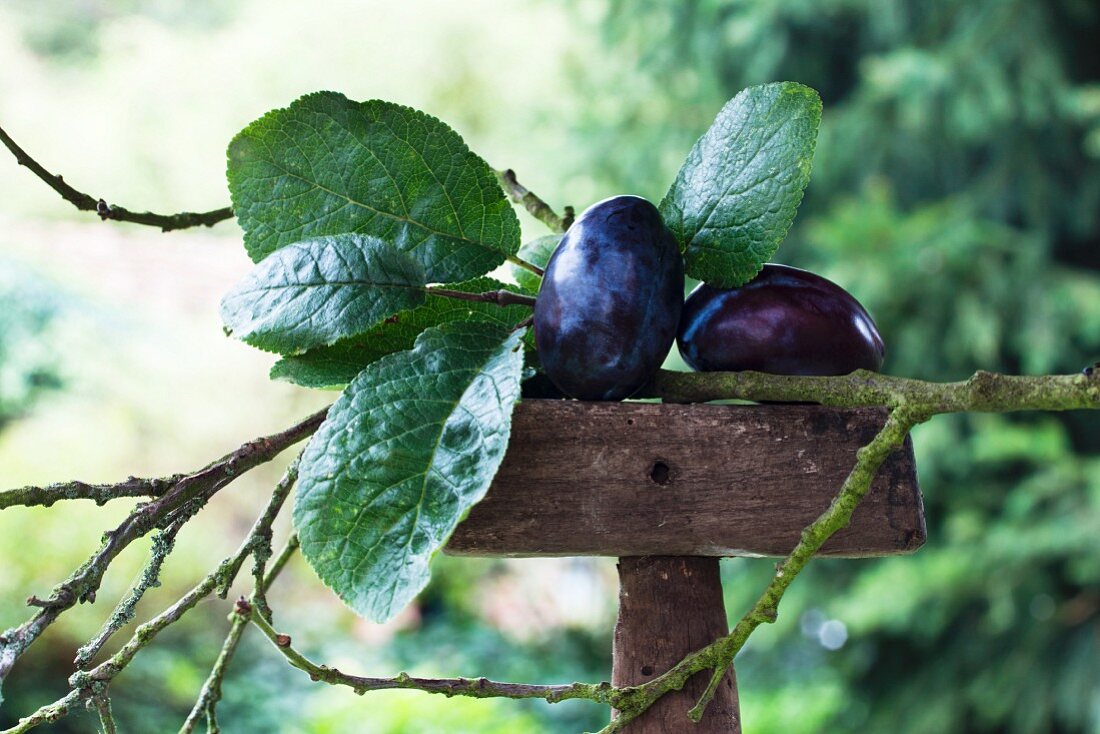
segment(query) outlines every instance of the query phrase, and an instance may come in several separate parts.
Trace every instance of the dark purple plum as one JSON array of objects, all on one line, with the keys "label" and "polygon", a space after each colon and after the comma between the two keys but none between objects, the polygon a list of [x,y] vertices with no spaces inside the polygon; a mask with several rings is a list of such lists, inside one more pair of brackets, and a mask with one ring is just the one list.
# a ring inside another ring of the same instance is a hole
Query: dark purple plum
[{"label": "dark purple plum", "polygon": [[630,396],[653,377],[674,342],[683,302],[684,272],[678,245],[653,204],[637,196],[617,196],[592,205],[576,219],[548,261],[533,313],[537,350],[546,375],[564,394],[583,400],[618,400]]},{"label": "dark purple plum", "polygon": [[752,370],[785,375],[843,375],[858,369],[880,370],[884,356],[884,344],[872,318],[856,299],[831,281],[807,271],[783,265],[767,264],[752,281],[736,289],[717,289],[701,283],[685,301],[677,336],[679,351],[688,365],[698,371],[733,371]]}]

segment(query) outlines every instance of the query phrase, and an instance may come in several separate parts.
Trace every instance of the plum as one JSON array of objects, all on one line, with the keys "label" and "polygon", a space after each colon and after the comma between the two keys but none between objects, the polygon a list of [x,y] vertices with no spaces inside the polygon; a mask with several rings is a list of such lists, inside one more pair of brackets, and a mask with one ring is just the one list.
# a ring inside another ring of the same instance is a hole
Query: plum
[{"label": "plum", "polygon": [[686,299],[677,334],[678,348],[687,364],[698,371],[733,371],[750,370],[789,375],[842,375],[858,369],[880,370],[884,356],[884,344],[873,320],[857,300],[836,284],[811,272],[783,265],[767,264],[750,283],[734,289],[720,289],[701,284]]},{"label": "plum", "polygon": [[562,392],[574,398],[589,400],[620,400],[635,392],[652,378],[673,344],[683,303],[684,281],[683,263],[676,241],[654,205],[642,197],[622,195],[593,204],[576,219],[548,261],[534,308],[534,324],[537,349],[545,373]]}]

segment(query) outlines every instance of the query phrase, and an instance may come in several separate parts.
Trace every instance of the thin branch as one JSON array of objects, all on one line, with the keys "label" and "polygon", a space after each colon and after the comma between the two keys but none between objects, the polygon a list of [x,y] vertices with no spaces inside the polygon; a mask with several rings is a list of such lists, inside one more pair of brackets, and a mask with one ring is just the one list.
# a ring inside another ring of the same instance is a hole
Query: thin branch
[{"label": "thin branch", "polygon": [[93,701],[99,715],[102,734],[118,734],[118,730],[111,707],[110,697],[104,694],[94,698]]},{"label": "thin branch", "polygon": [[148,212],[135,212],[120,206],[108,204],[105,200],[77,190],[66,182],[62,176],[51,173],[24,151],[1,127],[0,140],[12,153],[19,164],[29,169],[63,198],[79,210],[96,212],[102,220],[122,221],[157,227],[166,232],[200,226],[212,226],[233,216],[232,208],[227,207],[201,213],[185,212],[167,215]]},{"label": "thin branch", "polygon": [[235,614],[233,621],[221,649],[196,701],[187,718],[179,730],[179,734],[192,734],[201,720],[205,720],[207,734],[217,734],[221,731],[217,721],[216,707],[222,696],[222,684],[229,665],[236,652],[247,623]]},{"label": "thin branch", "polygon": [[291,637],[277,632],[262,616],[256,614],[246,605],[240,605],[237,613],[247,616],[263,633],[281,654],[295,667],[307,673],[312,680],[349,687],[359,694],[374,690],[409,689],[451,696],[482,698],[542,699],[550,703],[573,699],[584,699],[615,706],[615,689],[607,682],[595,684],[577,683],[558,685],[517,684],[492,681],[485,678],[458,678],[440,679],[418,678],[401,673],[391,678],[379,678],[350,675],[333,668],[312,662],[293,647]]},{"label": "thin branch", "polygon": [[433,295],[461,300],[491,303],[501,306],[521,305],[530,307],[534,307],[536,301],[534,297],[507,290],[490,291],[481,293],[472,293],[436,287],[427,287],[426,292]]},{"label": "thin branch", "polygon": [[[256,519],[248,535],[251,541],[249,553],[255,560],[253,575],[258,581],[259,589],[263,589],[263,570],[266,563],[271,557],[272,526],[285,501],[297,480],[301,456],[301,452],[286,469],[283,476],[275,488],[263,513]],[[216,595],[225,598],[243,563],[247,556],[240,556],[219,581]]]},{"label": "thin branch", "polygon": [[166,529],[156,534],[152,542],[149,558],[137,580],[106,621],[98,634],[90,641],[78,649],[74,664],[79,669],[83,669],[98,653],[111,636],[134,618],[137,604],[148,589],[159,584],[160,573],[164,562],[173,549],[176,536],[187,520],[182,519],[174,522]]},{"label": "thin branch", "polygon": [[544,270],[536,265],[515,255],[507,255],[506,260],[512,264],[527,270],[541,277],[544,275]]},{"label": "thin branch", "polygon": [[837,407],[883,406],[892,407],[905,406],[929,415],[959,412],[1053,411],[1100,408],[1100,370],[1090,375],[1079,373],[1067,375],[1015,376],[979,371],[964,382],[938,383],[897,377],[861,370],[843,376],[829,377],[786,376],[747,371],[692,373],[661,370],[651,384],[635,397],[661,397],[667,401],[688,403],[724,399],[785,402],[811,402]]},{"label": "thin branch", "polygon": [[47,599],[31,598],[28,603],[42,608],[36,615],[19,627],[7,630],[0,637],[0,681],[6,676],[17,659],[59,615],[79,602],[93,602],[100,583],[109,565],[119,553],[133,541],[187,511],[183,508],[190,503],[202,504],[238,476],[274,458],[285,449],[312,434],[319,427],[327,412],[325,408],[283,432],[253,440],[203,469],[185,476],[159,498],[136,509],[115,529],[107,532],[101,548],[68,578],[56,587]]},{"label": "thin branch", "polygon": [[571,225],[575,217],[574,210],[571,206],[564,207],[565,216],[560,216],[542,199],[518,182],[515,172],[511,168],[503,171],[497,171],[497,175],[502,186],[513,201],[523,205],[530,214],[543,223],[552,231],[558,233],[564,233]]},{"label": "thin branch", "polygon": [[[69,680],[73,690],[57,701],[41,708],[19,722],[15,727],[5,730],[1,734],[21,734],[40,724],[57,721],[73,710],[81,701],[104,695],[109,684],[133,659],[145,647],[164,629],[180,619],[203,599],[213,592],[221,579],[234,567],[239,568],[244,559],[253,552],[255,545],[254,531],[248,535],[233,555],[226,558],[196,586],[171,606],[149,621],[139,626],[127,643],[108,659],[93,669],[74,673]],[[271,583],[284,566],[297,544],[296,536],[291,538],[274,563],[265,583]],[[259,530],[263,533],[271,527],[267,525]]]},{"label": "thin branch", "polygon": [[[235,613],[232,617],[232,623],[218,656],[207,678],[193,707],[178,734],[191,734],[201,719],[205,719],[208,734],[216,734],[221,730],[217,723],[216,708],[222,694],[222,684],[229,665],[235,654],[249,620],[248,616]],[[264,598],[267,591],[298,547],[298,537],[293,533],[276,557],[270,570],[253,591],[250,604],[255,609],[258,599]]]}]

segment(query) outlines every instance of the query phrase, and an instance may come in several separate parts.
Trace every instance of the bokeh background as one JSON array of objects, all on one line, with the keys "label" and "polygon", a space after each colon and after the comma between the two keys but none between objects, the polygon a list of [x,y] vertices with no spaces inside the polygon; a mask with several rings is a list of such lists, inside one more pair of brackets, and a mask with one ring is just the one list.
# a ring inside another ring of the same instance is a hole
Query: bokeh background
[{"label": "bokeh background", "polygon": [[[797,221],[776,260],[817,270],[852,291],[873,313],[888,343],[887,373],[940,380],[963,378],[978,368],[1028,373],[1077,371],[1100,355],[1100,7],[1090,0],[665,0],[297,2],[290,0],[3,0],[0,14],[0,124],[41,162],[83,190],[134,209],[199,210],[225,205],[224,150],[231,135],[260,114],[317,88],[410,104],[450,122],[493,166],[516,168],[523,182],[553,204],[584,206],[617,192],[660,198],[691,144],[726,100],[748,84],[792,78],[821,90],[825,111],[814,174]],[[1100,732],[1100,420],[1085,413],[939,417],[914,433],[929,524],[929,543],[913,557],[814,563],[785,598],[777,625],[759,630],[737,661],[746,732],[795,734],[827,731],[980,733]],[[0,151],[0,487],[74,479],[105,481],[191,469],[332,399],[265,379],[271,358],[221,336],[217,298],[250,267],[234,223],[171,235],[79,214]],[[272,595],[280,621],[303,651],[346,670],[372,674],[419,673],[549,682],[607,678],[616,583],[611,559],[500,561],[439,558],[429,590],[395,623],[379,627],[354,618],[296,559]],[[451,699],[409,692],[353,694],[309,682],[250,632],[227,680],[221,718],[224,732],[573,732],[600,727],[607,712],[595,705]],[[26,596],[45,592],[89,554],[126,507],[79,504],[0,512],[0,630],[24,620]],[[226,632],[230,603],[214,598],[166,633],[113,686],[116,712],[126,732],[176,731]],[[136,575],[148,546],[136,543],[109,572],[98,604],[74,609],[20,662],[5,685],[0,727],[62,694],[74,652]],[[231,485],[181,535],[163,582],[138,607],[144,619],[174,599],[239,542],[282,466],[274,464]],[[739,617],[772,572],[769,560],[724,560],[728,612]],[[92,732],[92,718],[76,716],[43,731]],[[526,238],[541,235],[540,224],[522,215]]]}]

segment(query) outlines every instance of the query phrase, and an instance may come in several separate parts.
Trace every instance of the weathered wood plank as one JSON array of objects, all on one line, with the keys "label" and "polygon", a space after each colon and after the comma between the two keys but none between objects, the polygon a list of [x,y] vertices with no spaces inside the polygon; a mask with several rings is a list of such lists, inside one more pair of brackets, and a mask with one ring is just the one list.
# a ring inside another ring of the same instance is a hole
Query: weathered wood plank
[{"label": "weathered wood plank", "polygon": [[[618,565],[620,581],[619,609],[614,638],[612,682],[617,687],[643,684],[665,672],[688,654],[728,633],[718,558],[649,556],[620,558]],[[741,730],[736,682],[731,669],[722,682],[700,722],[693,724],[686,715],[703,694],[712,675],[708,669],[690,678],[681,690],[667,693],[624,729],[624,734],[659,734],[689,732],[693,734],[740,734]]]},{"label": "weathered wood plank", "polygon": [[[800,531],[827,507],[854,463],[856,451],[873,437],[886,418],[883,408],[839,409],[806,405],[733,406],[526,400],[517,405],[509,451],[489,492],[457,529],[444,552],[456,555],[507,556],[695,556],[784,555],[797,543]],[[907,441],[882,467],[867,498],[856,511],[849,526],[830,539],[821,554],[854,557],[912,552],[923,544],[926,533],[911,444]]]}]

